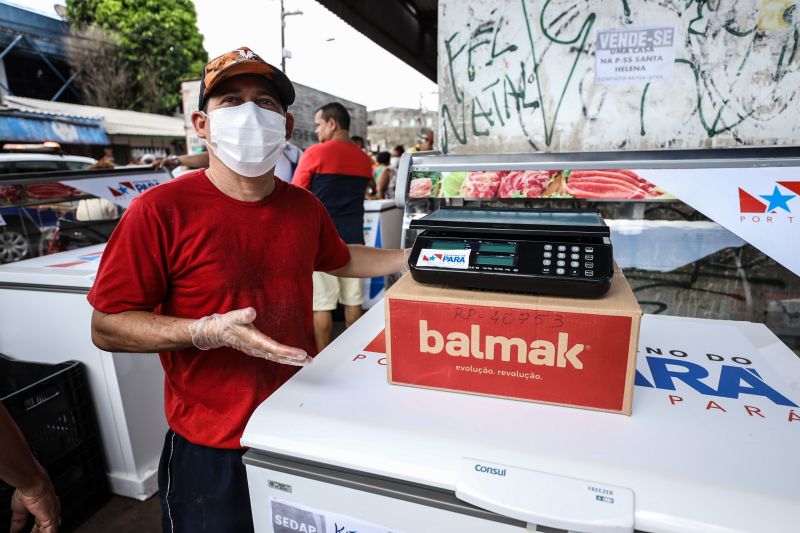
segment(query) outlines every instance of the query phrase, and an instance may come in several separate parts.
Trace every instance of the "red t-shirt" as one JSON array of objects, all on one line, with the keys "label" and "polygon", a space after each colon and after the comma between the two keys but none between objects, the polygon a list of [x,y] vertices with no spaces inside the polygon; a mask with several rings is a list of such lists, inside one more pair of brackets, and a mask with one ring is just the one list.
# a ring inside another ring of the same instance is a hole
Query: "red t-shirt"
[{"label": "red t-shirt", "polygon": [[320,200],[326,208],[343,240],[350,244],[364,244],[363,224],[365,195],[368,183],[372,176],[371,159],[354,143],[342,141],[328,141],[309,147],[304,153],[292,178],[292,184],[311,190]]},{"label": "red t-shirt", "polygon": [[[337,270],[349,261],[349,252],[321,203],[309,192],[276,179],[274,192],[259,202],[243,202],[226,196],[211,183],[202,169],[148,190],[131,204],[106,246],[94,285],[88,296],[89,303],[100,312],[115,313],[132,310],[152,311],[169,317],[196,318],[251,306],[259,313],[253,325],[279,342],[317,354],[313,331],[312,296],[312,272]],[[220,448],[239,448],[244,428],[254,409],[297,371],[298,367],[279,364],[226,348],[203,351],[193,348],[159,354],[165,371],[165,411],[169,427],[193,443]]]}]

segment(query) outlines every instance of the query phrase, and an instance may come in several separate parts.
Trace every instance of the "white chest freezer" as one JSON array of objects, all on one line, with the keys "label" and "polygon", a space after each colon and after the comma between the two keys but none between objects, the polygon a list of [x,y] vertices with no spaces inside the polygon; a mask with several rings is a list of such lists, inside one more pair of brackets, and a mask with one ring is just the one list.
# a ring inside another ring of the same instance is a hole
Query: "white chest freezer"
[{"label": "white chest freezer", "polygon": [[632,416],[388,385],[381,336],[384,325],[383,308],[378,305],[255,410],[241,442],[250,448],[245,457],[256,532],[322,531],[476,533],[568,530],[591,532],[797,532],[800,511],[800,361],[762,324],[645,315],[642,323]]},{"label": "white chest freezer", "polygon": [[112,492],[144,500],[157,491],[157,467],[167,426],[163,405],[163,371],[157,354],[106,353],[92,344],[90,327],[92,310],[86,298],[95,278],[105,243],[0,266],[0,352],[19,360],[49,363],[77,360],[85,365],[97,413]]}]

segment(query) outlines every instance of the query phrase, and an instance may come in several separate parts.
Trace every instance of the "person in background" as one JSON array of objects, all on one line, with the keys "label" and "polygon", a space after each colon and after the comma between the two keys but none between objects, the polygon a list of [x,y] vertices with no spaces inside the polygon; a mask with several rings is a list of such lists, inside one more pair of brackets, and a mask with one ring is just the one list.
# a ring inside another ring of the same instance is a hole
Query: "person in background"
[{"label": "person in background", "polygon": [[101,159],[102,160],[107,160],[111,162],[112,164],[116,164],[115,157],[114,158],[113,148],[109,147],[105,147],[103,150],[103,155]]},{"label": "person in background", "polygon": [[366,144],[364,138],[360,136],[353,136],[350,138],[352,142],[353,143],[363,151],[366,151]]},{"label": "person in background", "polygon": [[395,198],[396,183],[398,175],[400,158],[405,153],[405,149],[403,145],[396,145],[391,153],[390,161],[390,165],[392,172],[388,186],[385,194],[385,198],[391,199]]},{"label": "person in background", "polygon": [[56,533],[60,523],[60,504],[51,481],[43,467],[36,461],[24,437],[4,405],[0,401],[0,475],[0,479],[15,488],[11,500],[12,515],[10,533],[22,532],[28,520],[28,514],[32,514],[36,521],[31,533]]},{"label": "person in background", "polygon": [[284,181],[291,182],[295,171],[304,151],[293,144],[287,141],[276,164],[275,173],[276,177]]},{"label": "person in background", "polygon": [[390,161],[391,157],[389,152],[378,152],[377,160],[379,165],[375,172],[376,192],[375,197],[378,199],[390,198],[387,194],[394,172],[391,166]]},{"label": "person in background", "polygon": [[421,133],[418,141],[416,145],[408,150],[410,152],[418,152],[429,151],[433,150],[433,130],[426,130]]},{"label": "person in background", "polygon": [[[318,197],[329,213],[342,240],[349,244],[364,245],[363,227],[365,194],[372,175],[372,162],[369,156],[353,143],[349,133],[350,115],[341,103],[333,102],[319,108],[315,115],[316,134],[320,143],[310,147],[306,150],[295,173],[293,184],[311,191]],[[364,299],[363,280],[349,277],[338,277],[322,272],[314,272],[314,323],[317,346],[320,351],[330,343],[333,320],[332,312],[340,302],[344,306],[346,326],[350,326],[361,316]]]},{"label": "person in background", "polygon": [[[170,170],[180,167],[191,169],[207,168],[209,164],[209,156],[207,151],[195,154],[173,155],[153,162],[153,166],[157,169],[166,168]],[[287,140],[276,165],[275,170],[275,176],[284,181],[291,182],[295,170],[298,165],[303,152],[301,149]]]},{"label": "person in background", "polygon": [[393,148],[391,153],[390,164],[395,171],[396,172],[399,166],[399,161],[403,153],[405,153],[405,149],[403,145],[398,145]]},{"label": "person in background", "polygon": [[194,130],[209,148],[209,168],[198,170],[144,191],[130,204],[105,248],[94,284],[87,298],[92,307],[92,341],[103,351],[143,353],[158,352],[165,371],[164,400],[169,430],[165,436],[158,476],[163,531],[183,533],[246,533],[254,530],[241,438],[246,424],[256,408],[317,354],[312,309],[312,273],[316,270],[347,277],[374,277],[405,270],[406,252],[344,244],[323,204],[310,192],[275,178],[274,169],[286,139],[291,137],[295,119],[287,110],[295,99],[295,89],[285,74],[245,47],[210,60],[202,72],[199,108],[191,117]]}]

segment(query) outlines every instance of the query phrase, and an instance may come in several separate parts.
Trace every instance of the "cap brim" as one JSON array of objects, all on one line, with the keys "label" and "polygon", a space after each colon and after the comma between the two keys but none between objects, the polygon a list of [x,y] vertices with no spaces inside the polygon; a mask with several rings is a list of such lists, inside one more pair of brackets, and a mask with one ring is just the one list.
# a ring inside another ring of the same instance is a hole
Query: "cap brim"
[{"label": "cap brim", "polygon": [[206,86],[202,96],[205,100],[211,92],[223,81],[239,75],[257,75],[266,78],[275,88],[284,107],[287,108],[294,103],[295,97],[295,93],[293,85],[283,72],[267,64],[253,61],[244,61],[233,64],[218,72],[214,78],[213,85]]}]

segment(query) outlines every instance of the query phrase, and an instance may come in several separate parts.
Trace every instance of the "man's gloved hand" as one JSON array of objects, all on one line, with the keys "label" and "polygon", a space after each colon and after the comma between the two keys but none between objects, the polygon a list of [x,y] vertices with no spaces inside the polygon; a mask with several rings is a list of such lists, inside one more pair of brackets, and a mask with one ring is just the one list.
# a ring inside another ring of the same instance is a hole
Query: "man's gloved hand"
[{"label": "man's gloved hand", "polygon": [[266,359],[283,364],[302,366],[310,364],[313,359],[307,355],[305,351],[278,343],[255,328],[252,323],[256,317],[255,308],[249,307],[222,314],[215,314],[201,318],[192,323],[188,327],[194,345],[201,350],[206,350],[225,346],[233,348],[252,356]]}]

